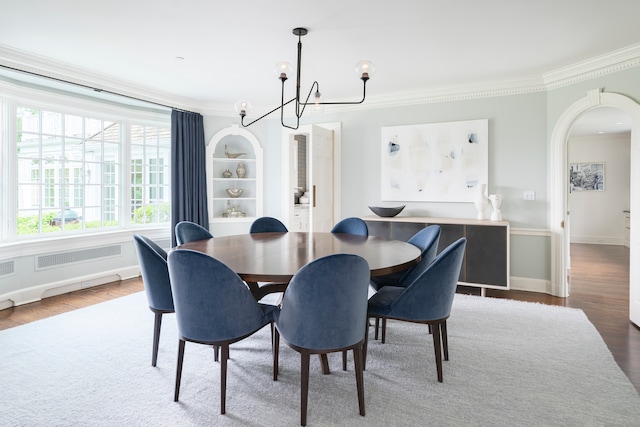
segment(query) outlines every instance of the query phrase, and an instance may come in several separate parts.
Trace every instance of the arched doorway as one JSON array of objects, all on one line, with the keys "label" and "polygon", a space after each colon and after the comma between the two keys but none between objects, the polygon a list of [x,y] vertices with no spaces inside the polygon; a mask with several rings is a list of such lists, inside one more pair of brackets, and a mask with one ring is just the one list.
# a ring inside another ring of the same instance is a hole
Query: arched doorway
[{"label": "arched doorway", "polygon": [[[551,269],[552,295],[564,297],[568,296],[567,266],[568,260],[569,234],[564,226],[567,219],[568,203],[568,156],[567,141],[574,122],[587,111],[603,106],[615,107],[629,114],[632,120],[631,141],[631,195],[630,199],[631,215],[631,229],[630,260],[635,259],[640,250],[640,105],[628,97],[612,93],[603,93],[600,88],[588,91],[586,97],[579,100],[569,107],[558,120],[552,133],[550,151],[550,218],[551,240]],[[633,261],[630,265],[630,320],[640,326],[640,266],[634,266]]]}]

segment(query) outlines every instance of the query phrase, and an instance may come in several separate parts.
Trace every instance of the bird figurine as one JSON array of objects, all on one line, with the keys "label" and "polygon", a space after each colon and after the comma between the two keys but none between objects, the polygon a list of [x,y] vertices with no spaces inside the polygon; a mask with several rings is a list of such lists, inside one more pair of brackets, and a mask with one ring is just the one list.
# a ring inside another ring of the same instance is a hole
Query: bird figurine
[{"label": "bird figurine", "polygon": [[227,157],[228,158],[237,158],[243,155],[246,155],[246,153],[229,153],[227,150],[227,145],[225,145],[224,153]]}]

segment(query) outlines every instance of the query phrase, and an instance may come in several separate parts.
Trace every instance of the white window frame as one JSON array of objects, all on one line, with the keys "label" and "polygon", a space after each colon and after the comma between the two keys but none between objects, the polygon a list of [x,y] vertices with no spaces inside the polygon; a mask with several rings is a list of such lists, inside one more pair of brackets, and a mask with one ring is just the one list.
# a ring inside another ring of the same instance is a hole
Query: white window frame
[{"label": "white window frame", "polygon": [[[143,229],[148,235],[168,234],[171,224],[133,224],[131,220],[129,196],[130,192],[130,147],[128,141],[128,133],[132,125],[155,126],[165,128],[171,126],[170,110],[154,108],[146,110],[86,99],[70,94],[53,93],[43,89],[24,86],[17,83],[0,80],[0,178],[3,184],[0,188],[0,259],[11,256],[20,256],[38,253],[55,247],[59,250],[74,246],[100,235],[103,242],[114,241],[122,241],[124,235],[128,236]],[[30,236],[17,236],[16,229],[17,196],[16,173],[17,158],[16,151],[16,109],[19,105],[76,115],[96,116],[109,120],[118,121],[122,127],[122,131],[126,135],[121,152],[119,178],[121,183],[119,199],[119,226],[111,230],[103,228],[83,230],[83,232],[38,234]]]}]

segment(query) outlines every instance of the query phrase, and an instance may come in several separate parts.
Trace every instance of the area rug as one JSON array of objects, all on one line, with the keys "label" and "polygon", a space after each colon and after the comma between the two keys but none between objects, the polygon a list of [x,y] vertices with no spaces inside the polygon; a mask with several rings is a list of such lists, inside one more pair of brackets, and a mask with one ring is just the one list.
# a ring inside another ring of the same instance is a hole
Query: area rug
[{"label": "area rug", "polygon": [[[581,310],[457,294],[449,323],[450,361],[444,363],[444,383],[437,383],[432,342],[425,326],[389,321],[386,345],[371,339],[365,376],[366,416],[359,416],[352,359],[348,371],[342,371],[340,354],[330,355],[331,375],[322,375],[317,357],[312,359],[309,399],[308,426],[631,426],[640,424],[640,396],[617,365],[598,333]],[[300,425],[300,356],[282,343],[279,381],[273,382],[269,328],[231,347],[227,395],[227,415],[219,415],[219,364],[214,362],[212,348],[187,342],[180,401],[173,402],[177,340],[175,316],[165,315],[157,367],[150,367],[153,314],[148,310],[143,292],[0,332],[0,426],[265,426]]]}]

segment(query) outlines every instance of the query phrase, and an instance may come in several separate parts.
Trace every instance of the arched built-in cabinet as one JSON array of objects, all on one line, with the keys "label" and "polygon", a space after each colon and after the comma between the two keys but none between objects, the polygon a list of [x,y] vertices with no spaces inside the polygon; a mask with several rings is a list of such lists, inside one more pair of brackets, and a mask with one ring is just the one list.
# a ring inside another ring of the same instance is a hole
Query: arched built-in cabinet
[{"label": "arched built-in cabinet", "polygon": [[[207,186],[209,219],[211,231],[216,235],[243,233],[247,231],[250,224],[256,218],[263,215],[263,150],[257,138],[249,132],[236,125],[218,131],[209,141],[206,149],[207,163]],[[237,197],[232,197],[227,193],[227,189],[242,189],[242,194]],[[240,164],[245,169],[244,175],[240,169]],[[236,157],[233,156],[240,153],[245,153]]]}]

